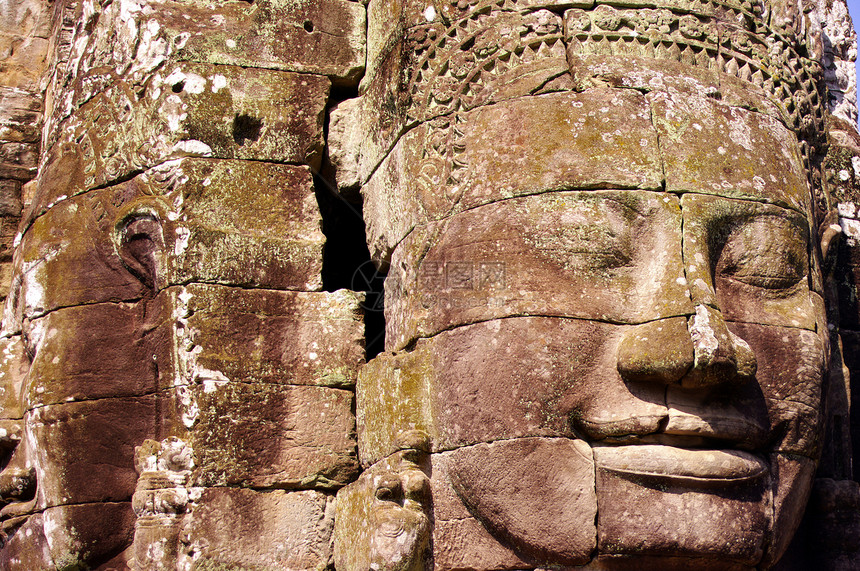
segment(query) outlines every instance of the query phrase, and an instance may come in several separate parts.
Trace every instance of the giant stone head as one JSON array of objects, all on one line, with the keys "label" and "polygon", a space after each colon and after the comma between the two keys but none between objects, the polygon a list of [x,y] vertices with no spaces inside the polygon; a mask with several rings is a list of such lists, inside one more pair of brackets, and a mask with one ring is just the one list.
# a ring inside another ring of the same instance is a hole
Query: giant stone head
[{"label": "giant stone head", "polygon": [[[795,4],[772,2],[616,2],[460,1],[428,3],[403,0],[369,5],[369,63],[362,98],[339,111],[345,141],[371,134],[349,150],[364,197],[369,243],[379,265],[386,266],[386,351],[367,365],[358,384],[359,449],[363,464],[374,465],[363,480],[342,492],[341,536],[367,536],[367,550],[340,548],[341,564],[359,567],[388,549],[380,539],[398,528],[385,506],[399,501],[409,520],[411,485],[391,483],[393,474],[412,475],[419,466],[429,475],[429,496],[422,507],[435,526],[425,551],[438,568],[501,569],[592,564],[602,569],[750,569],[773,564],[783,553],[799,521],[820,451],[821,393],[829,353],[819,261],[822,221],[830,207],[818,173],[822,129],[820,32]],[[371,518],[362,530],[347,522]]]}]

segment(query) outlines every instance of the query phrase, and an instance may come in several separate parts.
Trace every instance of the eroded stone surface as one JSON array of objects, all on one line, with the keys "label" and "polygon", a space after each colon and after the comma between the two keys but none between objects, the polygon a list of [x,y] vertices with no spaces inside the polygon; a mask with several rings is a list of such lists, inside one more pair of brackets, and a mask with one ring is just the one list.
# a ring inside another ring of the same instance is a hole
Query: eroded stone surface
[{"label": "eroded stone surface", "polygon": [[[651,457],[656,464],[653,469],[631,461],[636,471],[627,472],[627,458],[621,459],[614,448],[595,448],[595,461],[597,465],[597,501],[600,508],[598,523],[598,549],[603,554],[647,555],[668,552],[678,556],[694,556],[704,552],[718,558],[749,566],[755,565],[762,557],[768,517],[765,470],[749,459],[750,469],[748,474],[738,466],[747,460],[733,455],[729,463],[708,451],[697,452],[675,449]],[[667,464],[679,461],[686,471],[701,468],[706,477],[682,476]],[[714,486],[723,488],[727,493],[713,492]],[[659,520],[662,524],[655,528],[654,520]],[[666,463],[667,472],[660,473]]]},{"label": "eroded stone surface", "polygon": [[806,245],[808,238],[808,223],[805,217],[789,210],[766,206],[761,203],[721,199],[698,195],[684,195],[680,201],[684,220],[684,254],[686,277],[694,300],[719,308],[727,320],[814,329],[818,309],[809,288],[810,263]]},{"label": "eroded stone surface", "polygon": [[[162,295],[172,311],[176,348],[173,384],[197,383],[203,380],[266,383],[285,385],[316,385],[348,388],[354,385],[358,368],[364,361],[363,327],[359,295],[345,290],[334,292],[284,292],[268,290],[247,290],[202,284],[167,289]],[[230,331],[229,339],[224,338],[224,331]]]},{"label": "eroded stone surface", "polygon": [[527,438],[473,446],[453,451],[448,474],[458,495],[474,515],[495,535],[504,539],[518,552],[534,560],[571,565],[588,562],[596,545],[595,519],[597,515],[597,499],[595,495],[594,466],[590,446],[579,440]]},{"label": "eroded stone surface", "polygon": [[117,85],[87,101],[62,123],[63,137],[46,151],[40,176],[39,191],[33,202],[37,213],[63,198],[113,183],[170,160],[191,157],[237,158],[318,165],[322,150],[322,119],[330,82],[324,78],[284,72],[271,72],[228,66],[181,63],[167,68],[148,83],[141,99],[134,96],[129,86]]},{"label": "eroded stone surface", "polygon": [[322,387],[298,387],[224,382],[217,379],[201,379],[201,384],[174,397],[174,406],[182,407],[182,400],[190,399],[192,404],[183,415],[183,423],[173,429],[177,434],[185,434],[187,429],[191,429],[186,437],[196,456],[195,484],[207,486],[237,485],[251,487],[304,488],[335,488],[353,479],[358,468],[353,435],[355,419],[351,411],[353,395],[347,391]]},{"label": "eroded stone surface", "polygon": [[[61,307],[108,301],[130,301],[142,297],[147,290],[190,281],[203,281],[281,289],[319,290],[323,239],[310,173],[307,168],[254,162],[187,159],[164,165],[121,184],[62,201],[38,218],[22,237],[20,267],[21,291],[6,308],[28,317]],[[126,250],[129,225],[141,246],[140,252]]]},{"label": "eroded stone surface", "polygon": [[554,193],[508,200],[469,210],[438,223],[416,229],[395,251],[386,289],[387,347],[396,351],[418,337],[430,336],[452,327],[492,319],[522,315],[558,316],[618,323],[638,323],[692,312],[681,257],[680,214],[677,200],[654,192],[588,192]]},{"label": "eroded stone surface", "polygon": [[[137,478],[133,463],[133,448],[155,432],[156,397],[152,396],[139,397],[115,398],[58,404],[41,407],[28,412],[25,417],[24,440],[35,460],[38,483],[38,504],[44,507],[85,503],[91,503],[97,508],[97,502],[130,501]],[[36,443],[40,445],[33,450]]]},{"label": "eroded stone surface", "polygon": [[196,569],[217,568],[256,568],[317,569],[324,568],[331,556],[331,536],[334,518],[334,502],[332,497],[315,491],[301,491],[289,492],[281,490],[260,491],[229,488],[210,488],[203,491],[183,529],[180,561],[186,561]]},{"label": "eroded stone surface", "polygon": [[658,384],[625,383],[617,372],[615,346],[629,327],[579,320],[535,317],[491,321],[460,328],[417,343],[413,351],[380,355],[360,372],[358,388],[359,450],[366,465],[391,452],[397,433],[415,428],[429,433],[434,452],[482,442],[531,436],[574,436],[574,427],[599,438],[654,432],[667,414],[664,402],[664,387]]},{"label": "eroded stone surface", "polygon": [[[383,260],[413,227],[482,205],[514,197],[563,190],[615,188],[659,189],[662,177],[656,133],[650,119],[650,110],[643,96],[627,90],[593,89],[581,94],[565,93],[519,98],[422,124],[402,137],[363,188],[371,253]],[[500,139],[507,142],[502,148],[492,143]],[[553,169],[545,169],[546,161],[553,163]]]},{"label": "eroded stone surface", "polygon": [[[432,526],[430,516],[433,503],[430,492],[429,469],[425,451],[413,448],[405,448],[384,459],[364,472],[357,481],[342,489],[337,496],[337,523],[334,539],[334,561],[337,569],[354,570],[369,568],[390,569],[394,571],[417,571],[424,568],[424,563],[430,555]],[[407,447],[411,444],[402,442]]]},{"label": "eroded stone surface", "polygon": [[[658,93],[648,97],[653,107],[664,163],[667,190],[680,193],[693,192],[738,198],[747,198],[794,208],[802,212],[808,211],[809,191],[799,149],[794,134],[773,118],[743,109],[721,105],[708,98]],[[770,153],[758,153],[755,149],[771,149]]]}]

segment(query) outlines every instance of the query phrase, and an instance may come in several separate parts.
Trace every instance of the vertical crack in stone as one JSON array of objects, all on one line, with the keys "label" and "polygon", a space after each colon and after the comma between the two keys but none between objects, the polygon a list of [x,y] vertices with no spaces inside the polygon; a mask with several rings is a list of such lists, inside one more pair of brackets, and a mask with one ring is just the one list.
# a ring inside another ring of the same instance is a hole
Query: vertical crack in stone
[{"label": "vertical crack in stone", "polygon": [[[324,289],[329,292],[344,288],[367,293],[363,304],[365,325],[366,358],[370,360],[385,349],[385,322],[383,305],[385,272],[378,270],[372,261],[368,247],[363,212],[363,199],[359,193],[337,188],[335,167],[330,160],[327,145],[321,172],[314,173],[314,187],[323,223],[322,231],[326,238],[323,256],[322,276]],[[345,100],[357,97],[357,89],[335,88],[331,94],[328,110]],[[328,145],[330,115],[327,110],[325,124],[325,140]]]}]

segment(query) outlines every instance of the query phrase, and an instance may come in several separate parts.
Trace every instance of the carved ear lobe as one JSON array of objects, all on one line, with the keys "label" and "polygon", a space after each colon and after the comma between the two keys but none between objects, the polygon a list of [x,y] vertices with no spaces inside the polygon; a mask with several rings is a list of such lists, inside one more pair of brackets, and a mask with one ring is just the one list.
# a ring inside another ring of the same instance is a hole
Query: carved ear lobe
[{"label": "carved ear lobe", "polygon": [[839,219],[837,211],[831,211],[827,216],[822,226],[820,244],[822,260],[826,260],[831,245],[837,241],[842,232],[841,226],[839,224]]},{"label": "carved ear lobe", "polygon": [[117,251],[124,265],[145,285],[151,289],[155,289],[159,265],[159,260],[164,247],[163,234],[161,224],[155,214],[147,212],[137,212],[126,216],[116,227],[117,233],[116,237]]}]

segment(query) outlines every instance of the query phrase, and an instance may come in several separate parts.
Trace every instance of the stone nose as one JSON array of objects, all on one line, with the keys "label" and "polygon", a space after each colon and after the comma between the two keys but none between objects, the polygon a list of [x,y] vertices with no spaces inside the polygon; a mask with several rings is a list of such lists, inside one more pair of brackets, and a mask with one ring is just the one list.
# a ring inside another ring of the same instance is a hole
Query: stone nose
[{"label": "stone nose", "polygon": [[756,360],[753,351],[745,341],[729,331],[720,313],[711,307],[698,305],[694,316],[668,318],[635,326],[626,333],[620,342],[617,355],[617,369],[624,379],[636,382],[654,382],[666,384],[678,384],[685,388],[698,388],[730,384],[742,384],[754,376],[756,371]]}]

